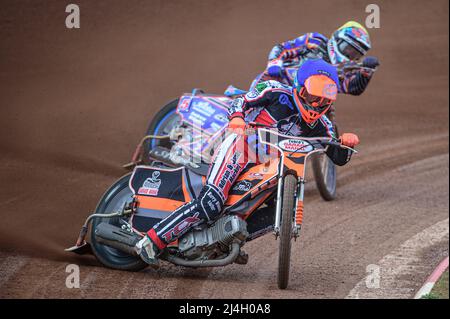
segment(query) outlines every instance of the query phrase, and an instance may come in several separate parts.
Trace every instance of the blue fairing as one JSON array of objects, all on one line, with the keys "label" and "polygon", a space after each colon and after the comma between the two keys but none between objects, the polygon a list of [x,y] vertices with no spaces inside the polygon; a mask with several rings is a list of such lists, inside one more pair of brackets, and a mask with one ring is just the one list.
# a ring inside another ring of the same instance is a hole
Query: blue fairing
[{"label": "blue fairing", "polygon": [[181,98],[178,107],[178,111],[184,121],[201,130],[206,133],[213,134],[227,125],[228,121],[228,114],[227,109],[232,100],[220,97],[196,96],[191,96],[187,95],[182,97]]}]

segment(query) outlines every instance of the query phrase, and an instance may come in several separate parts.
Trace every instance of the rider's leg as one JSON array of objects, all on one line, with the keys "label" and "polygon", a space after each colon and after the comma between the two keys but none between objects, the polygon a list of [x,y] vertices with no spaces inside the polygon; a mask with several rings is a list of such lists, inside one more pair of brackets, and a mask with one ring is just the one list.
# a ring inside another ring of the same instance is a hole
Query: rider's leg
[{"label": "rider's leg", "polygon": [[[150,229],[147,234],[153,244],[147,247],[153,249],[149,253],[155,255],[169,244],[184,234],[193,227],[198,225],[207,221],[213,221],[219,217],[231,187],[248,163],[247,147],[246,136],[232,133],[224,140],[216,154],[211,165],[206,184],[196,199],[180,207],[167,217]],[[146,259],[144,254],[143,259],[148,262],[153,263],[153,258]]]}]

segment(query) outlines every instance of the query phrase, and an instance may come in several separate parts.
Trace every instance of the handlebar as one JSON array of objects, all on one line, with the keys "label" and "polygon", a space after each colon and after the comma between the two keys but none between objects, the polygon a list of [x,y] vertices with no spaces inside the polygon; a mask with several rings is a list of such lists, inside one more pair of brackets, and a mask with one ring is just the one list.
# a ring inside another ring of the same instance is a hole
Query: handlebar
[{"label": "handlebar", "polygon": [[[334,139],[330,141],[320,141],[320,143],[318,144],[342,148],[350,150],[356,154],[358,151],[352,148],[341,144],[338,139]],[[267,125],[254,122],[250,122],[247,124],[251,127],[271,128],[274,128],[272,127]],[[298,137],[296,138],[300,138],[302,137]],[[295,136],[292,137],[295,138]]]},{"label": "handlebar", "polygon": [[355,150],[356,149],[344,145],[336,141],[332,141],[326,142],[328,141],[324,141],[319,144],[332,146],[339,147],[345,149],[346,149],[350,150],[356,154],[357,153],[359,152]]}]

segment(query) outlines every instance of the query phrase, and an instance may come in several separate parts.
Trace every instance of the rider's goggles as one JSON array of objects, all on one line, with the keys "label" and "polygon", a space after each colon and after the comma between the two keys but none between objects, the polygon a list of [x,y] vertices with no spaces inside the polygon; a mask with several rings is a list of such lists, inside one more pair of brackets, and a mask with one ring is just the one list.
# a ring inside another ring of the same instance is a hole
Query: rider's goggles
[{"label": "rider's goggles", "polygon": [[338,42],[338,48],[339,52],[351,60],[356,60],[360,58],[364,55],[364,52],[362,52],[352,45],[346,41],[342,39]]},{"label": "rider's goggles", "polygon": [[332,105],[333,101],[333,100],[323,97],[312,95],[309,93],[305,87],[302,87],[299,92],[298,94],[301,100],[303,105],[311,108],[311,110],[317,111],[320,113],[322,112]]}]

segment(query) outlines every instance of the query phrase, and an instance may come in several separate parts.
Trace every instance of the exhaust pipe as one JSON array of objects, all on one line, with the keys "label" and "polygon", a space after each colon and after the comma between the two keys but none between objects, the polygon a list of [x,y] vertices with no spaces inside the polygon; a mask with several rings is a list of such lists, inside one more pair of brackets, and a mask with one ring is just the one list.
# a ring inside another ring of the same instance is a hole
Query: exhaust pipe
[{"label": "exhaust pipe", "polygon": [[121,228],[104,222],[102,222],[96,227],[95,232],[96,241],[104,245],[117,249],[133,256],[137,256],[137,253],[134,248],[135,244],[141,239],[136,234],[132,233]]},{"label": "exhaust pipe", "polygon": [[236,260],[240,253],[240,244],[235,242],[232,245],[231,251],[230,251],[229,255],[224,258],[220,259],[208,260],[187,260],[171,255],[167,256],[167,261],[180,266],[189,267],[218,267],[225,266],[232,263]]},{"label": "exhaust pipe", "polygon": [[[116,226],[103,222],[95,228],[96,241],[107,246],[114,248],[131,255],[138,256],[138,255],[134,247],[141,238],[137,234],[131,233]],[[218,267],[230,264],[236,261],[240,253],[240,243],[234,242],[231,247],[230,253],[225,257],[221,259],[209,260],[186,260],[172,255],[160,256],[164,259],[176,265],[187,267]]]}]

